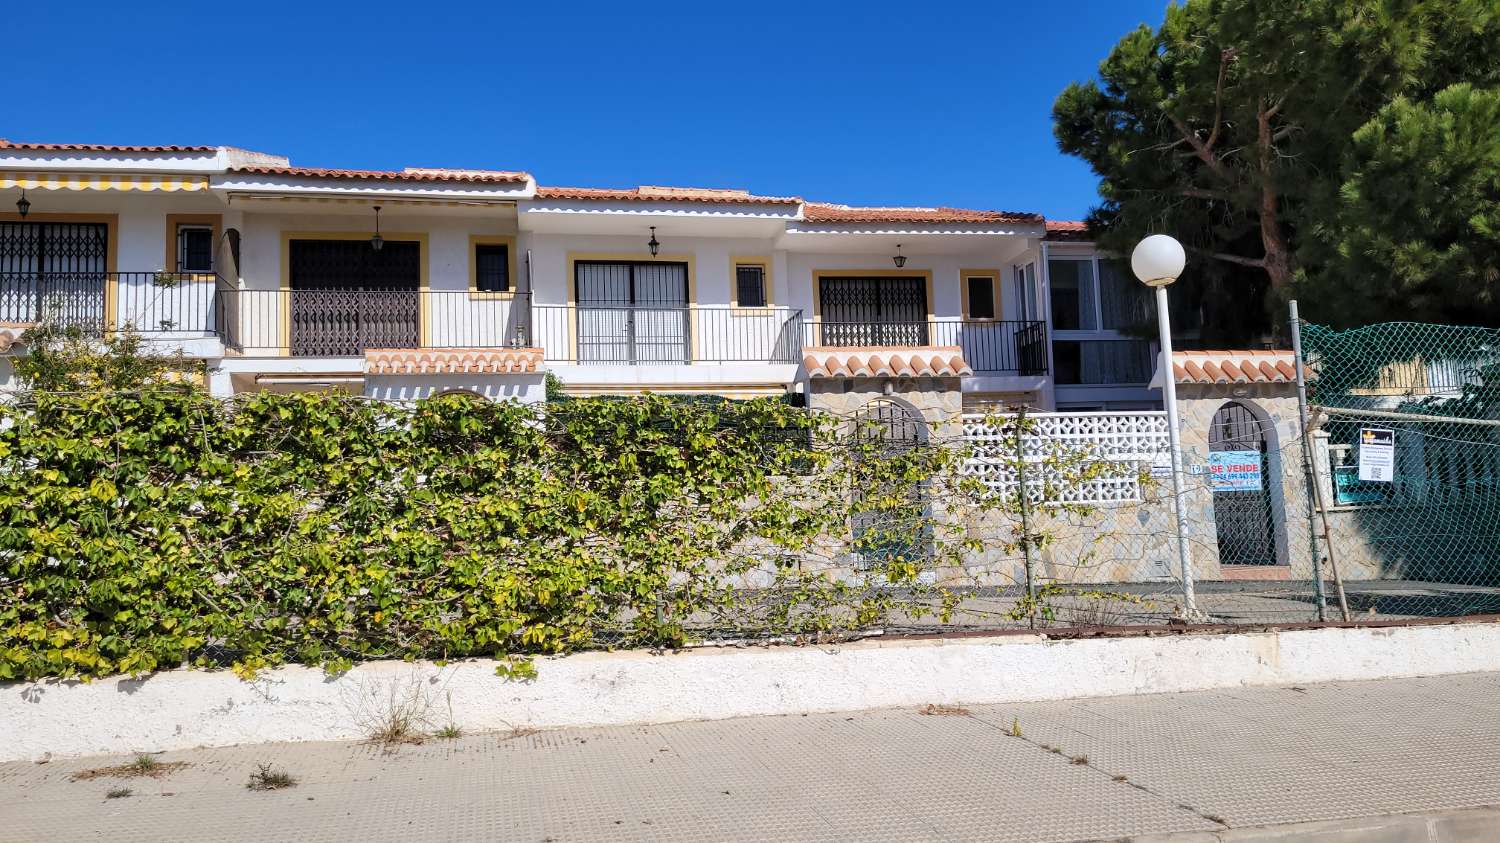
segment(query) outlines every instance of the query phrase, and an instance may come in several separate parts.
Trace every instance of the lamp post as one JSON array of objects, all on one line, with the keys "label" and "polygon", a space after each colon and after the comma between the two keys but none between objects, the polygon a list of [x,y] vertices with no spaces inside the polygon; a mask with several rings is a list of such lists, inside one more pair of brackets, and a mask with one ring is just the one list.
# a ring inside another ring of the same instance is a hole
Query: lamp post
[{"label": "lamp post", "polygon": [[1170,236],[1158,234],[1148,236],[1138,243],[1131,255],[1131,270],[1141,282],[1154,289],[1158,319],[1164,401],[1167,417],[1173,492],[1176,537],[1185,616],[1192,620],[1197,614],[1194,584],[1184,529],[1184,499],[1178,410],[1176,402],[1175,375],[1172,366],[1172,349],[1167,287],[1176,281],[1185,266],[1185,252],[1180,243]]}]

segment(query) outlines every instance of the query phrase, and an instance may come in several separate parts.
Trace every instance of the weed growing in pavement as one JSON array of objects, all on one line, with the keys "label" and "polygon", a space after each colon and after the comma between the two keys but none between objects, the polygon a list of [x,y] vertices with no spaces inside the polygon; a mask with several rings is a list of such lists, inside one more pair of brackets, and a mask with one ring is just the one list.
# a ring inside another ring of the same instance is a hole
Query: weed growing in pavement
[{"label": "weed growing in pavement", "polygon": [[84,781],[102,777],[125,778],[145,777],[161,778],[180,768],[187,766],[187,762],[164,762],[146,754],[140,754],[133,760],[124,764],[85,770],[74,773],[70,778],[75,781]]},{"label": "weed growing in pavement", "polygon": [[1022,737],[1022,732],[1019,723],[1018,717],[1014,717],[1010,729],[1009,736],[1018,738]]},{"label": "weed growing in pavement", "polygon": [[257,769],[252,772],[246,786],[249,790],[258,791],[266,791],[282,789],[292,787],[297,784],[297,779],[284,770],[278,770],[268,763],[257,763]]},{"label": "weed growing in pavement", "polygon": [[939,704],[929,704],[919,711],[921,714],[934,716],[967,716],[971,713],[968,709],[958,706]]},{"label": "weed growing in pavement", "polygon": [[106,792],[105,799],[117,799],[130,797],[133,793],[132,788],[113,788]]},{"label": "weed growing in pavement", "polygon": [[461,737],[463,733],[462,729],[455,724],[449,723],[433,733],[433,737],[441,739],[455,739]]},{"label": "weed growing in pavement", "polygon": [[1071,763],[1077,765],[1086,765],[1089,763],[1089,759],[1087,755],[1078,755],[1070,758]]},{"label": "weed growing in pavement", "polygon": [[148,775],[157,770],[162,765],[157,759],[149,755],[143,754],[138,754],[134,760],[128,764],[124,766],[133,770],[141,775]]}]

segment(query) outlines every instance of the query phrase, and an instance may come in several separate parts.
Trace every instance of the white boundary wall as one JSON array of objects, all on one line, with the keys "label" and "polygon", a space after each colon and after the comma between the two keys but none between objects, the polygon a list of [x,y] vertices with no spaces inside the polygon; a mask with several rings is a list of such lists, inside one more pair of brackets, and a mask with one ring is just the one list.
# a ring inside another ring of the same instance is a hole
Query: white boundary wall
[{"label": "white boundary wall", "polygon": [[1500,623],[1059,640],[1032,636],[868,641],[838,646],[699,649],[663,655],[642,652],[590,653],[537,661],[538,680],[510,683],[495,676],[493,661],[479,660],[441,666],[385,662],[364,664],[337,679],[304,667],[277,668],[248,683],[225,671],[169,671],[137,679],[0,685],[0,760],[162,750],[256,742],[359,739],[391,699],[416,695],[429,702],[433,729],[450,721],[469,731],[649,723],[947,703],[977,704],[1500,670]]}]

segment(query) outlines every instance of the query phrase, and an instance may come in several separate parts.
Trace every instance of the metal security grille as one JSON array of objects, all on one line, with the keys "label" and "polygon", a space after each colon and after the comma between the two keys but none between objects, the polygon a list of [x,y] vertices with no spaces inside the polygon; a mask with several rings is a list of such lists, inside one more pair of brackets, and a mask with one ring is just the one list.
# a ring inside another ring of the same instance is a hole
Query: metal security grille
[{"label": "metal security grille", "polygon": [[767,302],[765,286],[765,268],[757,265],[741,265],[736,267],[737,303],[740,307],[750,307],[757,308],[766,306]]},{"label": "metal security grille", "polygon": [[49,319],[75,325],[103,327],[108,253],[108,229],[104,224],[80,223],[20,222],[0,222],[0,321],[33,322]]},{"label": "metal security grille", "polygon": [[690,338],[686,264],[667,262],[578,262],[574,268],[578,307],[577,320],[578,358],[580,362],[636,363],[644,364],[685,363],[689,361]]},{"label": "metal security grille", "polygon": [[480,244],[475,246],[475,269],[477,290],[486,292],[508,292],[510,288],[508,246],[501,244]]},{"label": "metal security grille", "polygon": [[925,278],[825,277],[820,279],[819,290],[821,325],[819,344],[831,346],[920,346],[928,344],[927,303]]},{"label": "metal security grille", "polygon": [[[901,560],[909,561],[923,557],[929,537],[923,529],[913,531],[898,512],[878,509],[866,510],[860,505],[851,520],[851,528],[860,567],[866,568]],[[871,456],[877,459],[898,455],[922,446],[926,423],[908,408],[888,399],[880,398],[867,403],[856,413],[854,435],[856,442],[873,445]],[[919,483],[902,484],[893,488],[886,483],[897,482],[887,480],[854,490],[857,496],[873,500],[883,497],[899,496],[919,505],[924,494]]]},{"label": "metal security grille", "polygon": [[1270,495],[1267,488],[1267,443],[1261,423],[1246,406],[1230,401],[1216,412],[1210,424],[1209,443],[1211,453],[1242,455],[1224,459],[1255,460],[1259,465],[1259,488],[1251,490],[1216,487],[1212,491],[1220,562],[1224,565],[1277,565]]},{"label": "metal security grille", "polygon": [[420,246],[417,242],[387,241],[378,252],[365,240],[292,240],[289,246],[291,353],[298,356],[355,356],[370,348],[412,348],[420,343]]}]

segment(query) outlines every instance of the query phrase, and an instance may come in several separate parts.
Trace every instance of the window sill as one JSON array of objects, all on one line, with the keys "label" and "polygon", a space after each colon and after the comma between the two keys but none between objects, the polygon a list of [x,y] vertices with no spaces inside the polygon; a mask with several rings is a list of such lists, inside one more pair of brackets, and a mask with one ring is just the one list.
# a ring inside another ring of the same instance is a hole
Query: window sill
[{"label": "window sill", "polygon": [[513,291],[482,291],[470,289],[468,292],[468,298],[472,301],[483,301],[512,300],[517,298],[517,293]]}]

